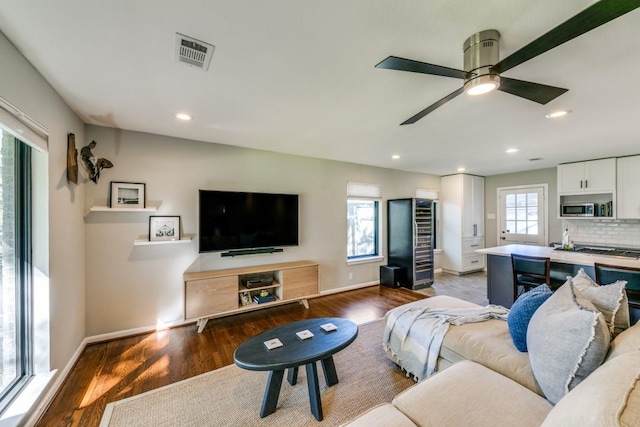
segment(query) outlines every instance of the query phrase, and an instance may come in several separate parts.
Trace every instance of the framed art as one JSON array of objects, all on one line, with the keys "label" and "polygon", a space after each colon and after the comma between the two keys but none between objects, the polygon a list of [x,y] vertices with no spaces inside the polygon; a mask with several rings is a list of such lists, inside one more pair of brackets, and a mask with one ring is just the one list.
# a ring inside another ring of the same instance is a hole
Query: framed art
[{"label": "framed art", "polygon": [[111,208],[146,208],[145,197],[145,183],[115,182],[112,181],[110,187],[110,195],[109,199]]},{"label": "framed art", "polygon": [[180,240],[180,216],[150,216],[149,223],[149,240],[153,241]]}]

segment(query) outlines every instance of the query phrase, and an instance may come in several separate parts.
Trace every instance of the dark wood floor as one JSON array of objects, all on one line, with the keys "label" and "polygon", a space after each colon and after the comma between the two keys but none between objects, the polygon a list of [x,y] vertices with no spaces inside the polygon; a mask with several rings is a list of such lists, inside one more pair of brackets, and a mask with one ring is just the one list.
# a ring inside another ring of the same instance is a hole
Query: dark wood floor
[{"label": "dark wood floor", "polygon": [[424,298],[422,294],[402,289],[397,290],[375,286],[367,288],[320,297],[310,300],[308,310],[299,304],[295,303],[209,321],[203,333],[198,334],[195,324],[138,336],[119,339],[87,346],[37,426],[98,426],[107,403],[135,395],[225,366],[233,363],[233,352],[238,345],[247,339],[270,328],[298,320],[316,317],[342,317],[350,319],[359,324],[380,318],[390,309],[403,304]]}]

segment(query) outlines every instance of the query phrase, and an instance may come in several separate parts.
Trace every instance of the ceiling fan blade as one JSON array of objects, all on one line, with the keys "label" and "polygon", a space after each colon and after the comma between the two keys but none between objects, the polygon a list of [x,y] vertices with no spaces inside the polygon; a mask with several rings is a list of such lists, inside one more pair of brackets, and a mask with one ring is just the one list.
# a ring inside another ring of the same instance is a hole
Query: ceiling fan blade
[{"label": "ceiling fan blade", "polygon": [[377,64],[375,67],[389,69],[427,74],[463,79],[467,78],[468,73],[464,71],[437,65],[392,56],[389,57]]},{"label": "ceiling fan blade", "polygon": [[545,85],[537,83],[508,78],[501,76],[498,90],[536,102],[540,104],[546,104],[569,90],[567,89]]},{"label": "ceiling fan blade", "polygon": [[464,92],[464,87],[462,87],[450,94],[418,113],[407,120],[400,125],[412,124],[416,122],[428,114],[441,106],[452,99]]},{"label": "ceiling fan blade", "polygon": [[604,24],[640,7],[640,0],[600,0],[589,7],[504,59],[493,66],[492,71],[500,74],[516,66]]}]

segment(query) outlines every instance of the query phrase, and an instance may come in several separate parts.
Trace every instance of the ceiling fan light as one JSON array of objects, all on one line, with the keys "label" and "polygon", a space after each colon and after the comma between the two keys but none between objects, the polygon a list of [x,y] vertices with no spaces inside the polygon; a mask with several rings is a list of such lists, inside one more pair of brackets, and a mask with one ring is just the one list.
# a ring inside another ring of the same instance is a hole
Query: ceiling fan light
[{"label": "ceiling fan light", "polygon": [[499,87],[500,83],[500,76],[493,74],[486,74],[481,76],[475,77],[466,81],[464,85],[465,92],[469,95],[474,96],[480,95],[491,92]]},{"label": "ceiling fan light", "polygon": [[492,82],[490,83],[484,83],[473,86],[469,89],[467,90],[467,94],[474,96],[481,95],[492,91],[496,89],[498,86],[496,83]]}]

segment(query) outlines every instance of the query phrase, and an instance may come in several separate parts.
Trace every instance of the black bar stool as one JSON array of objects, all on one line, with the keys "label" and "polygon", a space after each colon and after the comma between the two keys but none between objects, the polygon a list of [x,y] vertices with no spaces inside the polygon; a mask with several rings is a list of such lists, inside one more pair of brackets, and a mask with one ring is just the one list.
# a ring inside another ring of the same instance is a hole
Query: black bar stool
[{"label": "black bar stool", "polygon": [[[539,257],[515,254],[511,254],[513,274],[514,302],[520,294],[540,285],[545,284],[550,285],[550,258],[546,257]],[[519,293],[519,288],[522,288],[522,292]]]}]

